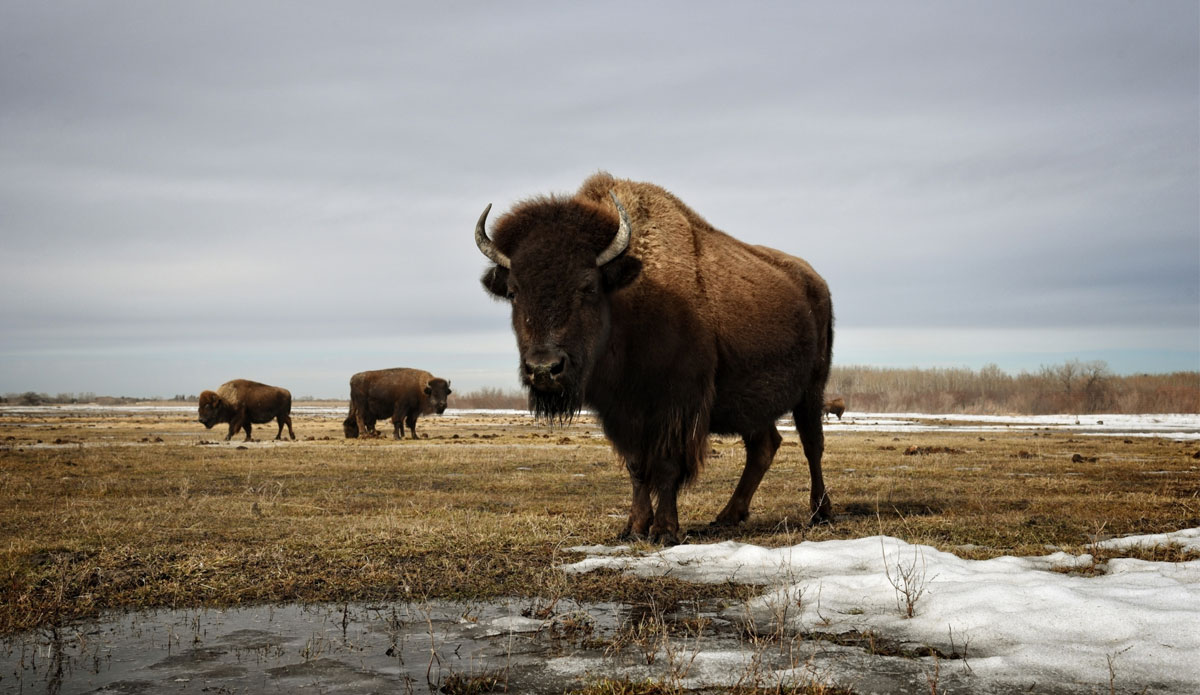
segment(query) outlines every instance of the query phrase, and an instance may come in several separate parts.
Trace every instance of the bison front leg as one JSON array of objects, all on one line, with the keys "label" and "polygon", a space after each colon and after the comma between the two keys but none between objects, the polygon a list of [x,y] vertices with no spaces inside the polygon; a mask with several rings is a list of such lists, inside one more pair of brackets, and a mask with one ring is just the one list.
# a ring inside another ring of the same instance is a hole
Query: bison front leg
[{"label": "bison front leg", "polygon": [[734,526],[743,522],[749,517],[749,507],[752,499],[765,474],[771,465],[782,440],[773,423],[767,430],[743,437],[747,458],[745,466],[738,484],[729,501],[711,524],[713,526]]},{"label": "bison front leg", "polygon": [[657,504],[654,514],[654,521],[651,525],[649,532],[649,538],[651,542],[669,546],[678,545],[680,536],[677,512],[677,499],[679,484],[666,488],[660,488],[657,492]]},{"label": "bison front leg", "polygon": [[406,419],[406,423],[409,429],[411,439],[419,439],[416,429],[417,415],[415,414],[410,414]]},{"label": "bison front leg", "polygon": [[239,410],[230,415],[228,431],[225,440],[230,442],[230,439],[245,427],[246,432],[246,437],[245,441],[250,441],[250,426],[249,419],[245,417],[243,411]]},{"label": "bison front leg", "polygon": [[374,420],[370,420],[364,415],[365,407],[360,407],[356,404],[352,404],[352,410],[355,416],[359,436],[363,438],[367,438],[375,434],[374,425]]},{"label": "bison front leg", "polygon": [[680,534],[677,512],[677,496],[684,477],[681,462],[671,459],[651,461],[642,471],[629,466],[633,492],[633,497],[630,515],[624,535],[630,538],[645,538],[651,542],[666,545],[674,545],[679,542]]},{"label": "bison front leg", "polygon": [[650,487],[641,478],[640,473],[635,473],[634,468],[627,463],[632,486],[632,498],[630,514],[625,528],[619,536],[620,540],[639,540],[646,537],[654,518],[654,514],[651,500]]}]

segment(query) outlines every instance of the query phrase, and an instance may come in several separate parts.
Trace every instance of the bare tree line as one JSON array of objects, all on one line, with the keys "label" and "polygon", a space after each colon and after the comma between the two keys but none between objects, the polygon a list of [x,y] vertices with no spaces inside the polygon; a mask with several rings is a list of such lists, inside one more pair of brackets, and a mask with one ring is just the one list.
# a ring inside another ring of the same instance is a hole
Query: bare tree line
[{"label": "bare tree line", "polygon": [[[850,412],[911,412],[985,414],[1116,413],[1200,413],[1200,371],[1154,374],[1114,375],[1103,361],[1082,361],[1075,359],[1056,365],[1043,366],[1035,372],[1007,373],[992,363],[976,371],[968,368],[889,368],[866,366],[839,366],[833,368],[826,392],[827,398],[843,397]],[[486,387],[466,393],[455,393],[450,406],[459,409],[525,409],[528,399],[520,390]],[[91,403],[113,405],[154,399],[100,396],[90,392],[49,394],[29,391],[0,396],[0,404],[23,405]],[[196,402],[196,395],[177,394],[170,401]],[[296,400],[312,400],[311,395]]]},{"label": "bare tree line", "polygon": [[872,412],[914,412],[988,414],[1115,413],[1200,413],[1200,371],[1157,374],[1114,375],[1103,361],[1082,361],[1075,359],[1056,365],[1045,365],[1035,372],[1006,373],[993,363],[977,370],[966,368],[899,369],[864,366],[843,366],[833,368],[827,389],[827,397],[844,397],[849,411]]}]

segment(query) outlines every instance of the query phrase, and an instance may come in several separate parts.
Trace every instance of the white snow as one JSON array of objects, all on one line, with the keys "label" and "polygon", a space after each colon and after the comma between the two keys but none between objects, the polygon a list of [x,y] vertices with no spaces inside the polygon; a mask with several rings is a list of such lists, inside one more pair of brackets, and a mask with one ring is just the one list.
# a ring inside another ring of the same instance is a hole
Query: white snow
[{"label": "white snow", "polygon": [[[1006,415],[932,414],[912,413],[869,413],[847,412],[841,421],[829,419],[824,426],[825,432],[928,432],[941,431],[976,432],[981,433],[1017,430],[1043,430],[1069,432],[1082,435],[1134,437],[1163,437],[1185,440],[1200,440],[1200,414],[1176,414]],[[794,430],[790,420],[780,421],[779,428]]]},{"label": "white snow", "polygon": [[[1057,553],[1041,557],[1002,557],[989,560],[967,560],[931,547],[882,536],[812,543],[774,549],[731,542],[703,545],[683,545],[640,556],[592,556],[561,568],[570,574],[608,567],[643,576],[667,576],[699,583],[737,582],[767,587],[765,594],[734,610],[759,623],[783,620],[791,630],[832,634],[866,630],[905,644],[933,646],[945,654],[966,651],[967,659],[940,660],[941,674],[962,678],[973,690],[1001,692],[1009,688],[1054,686],[1067,691],[1109,690],[1110,677],[1120,691],[1148,689],[1153,692],[1200,693],[1200,560],[1176,563],[1113,559],[1099,576],[1073,575],[1051,569],[1092,567],[1092,556]],[[1200,550],[1199,528],[1164,534],[1116,539],[1098,545],[1115,548],[1173,543]],[[905,587],[915,598],[912,618],[906,617]]]},{"label": "white snow", "polygon": [[1193,528],[1174,532],[1115,538],[1095,543],[1098,547],[1110,549],[1151,548],[1161,546],[1177,545],[1185,549],[1200,552],[1200,528]]},{"label": "white snow", "polygon": [[[478,625],[482,630],[484,636],[492,636],[506,634],[536,632],[544,628],[544,621],[517,615],[494,618]],[[463,622],[469,624],[465,619]]]},{"label": "white snow", "polygon": [[[924,432],[951,431],[980,433],[1016,430],[1051,430],[1086,435],[1133,437],[1163,437],[1185,440],[1200,440],[1200,414],[1190,414],[992,415],[848,412],[839,420],[830,418],[825,424],[825,432]],[[49,415],[150,414],[154,413],[173,414],[195,413],[195,405],[130,405],[65,404],[36,406],[0,405],[0,415]],[[532,418],[527,410],[499,409],[462,409],[450,408],[442,416],[452,418],[476,415],[497,415]],[[294,404],[292,413],[314,417],[344,418],[345,407],[336,407]],[[790,418],[784,418],[777,423],[780,430],[795,431]]]}]

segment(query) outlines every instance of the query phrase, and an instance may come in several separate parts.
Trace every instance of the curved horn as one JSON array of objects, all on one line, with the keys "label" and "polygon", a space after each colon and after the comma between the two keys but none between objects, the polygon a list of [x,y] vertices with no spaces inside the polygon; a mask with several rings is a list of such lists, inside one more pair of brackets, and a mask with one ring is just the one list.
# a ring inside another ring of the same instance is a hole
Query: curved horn
[{"label": "curved horn", "polygon": [[620,220],[619,227],[616,234],[608,247],[597,256],[596,266],[602,266],[613,260],[628,248],[631,237],[631,226],[626,211],[614,191],[610,191],[610,195],[617,208]]},{"label": "curved horn", "polygon": [[487,257],[498,265],[506,269],[510,268],[510,259],[497,248],[487,235],[485,231],[485,222],[492,205],[489,203],[479,218],[477,224],[475,231],[475,241],[480,251]]}]

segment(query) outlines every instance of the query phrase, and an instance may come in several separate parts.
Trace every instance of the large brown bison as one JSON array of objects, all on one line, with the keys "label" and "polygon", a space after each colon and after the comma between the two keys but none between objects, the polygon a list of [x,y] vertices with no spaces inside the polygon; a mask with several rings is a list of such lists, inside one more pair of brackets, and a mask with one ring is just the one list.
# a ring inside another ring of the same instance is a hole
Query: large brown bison
[{"label": "large brown bison", "polygon": [[835,415],[840,422],[846,409],[845,403],[843,398],[836,398],[826,402],[823,407],[822,414],[826,417],[830,414]]},{"label": "large brown bison", "polygon": [[350,411],[342,424],[346,438],[357,438],[361,432],[376,436],[375,422],[390,417],[392,421],[395,439],[402,439],[406,423],[413,439],[417,439],[416,422],[419,415],[445,412],[451,383],[422,370],[406,368],[395,368],[356,373],[350,380]]},{"label": "large brown bison", "polygon": [[287,426],[291,439],[295,440],[290,411],[292,398],[290,392],[286,389],[243,379],[237,379],[222,384],[216,392],[206,390],[199,395],[199,421],[210,429],[218,423],[229,423],[229,430],[224,440],[228,440],[241,429],[245,429],[245,441],[251,441],[252,424],[264,424],[274,419],[278,421],[279,429],[275,439],[281,439],[283,427]]},{"label": "large brown bison", "polygon": [[484,228],[490,204],[476,223],[477,247],[495,263],[481,278],[486,291],[511,302],[513,326],[520,352],[520,372],[533,412],[551,420],[570,420],[583,406],[593,409],[628,470],[632,483],[632,506],[623,536],[671,544],[678,541],[677,492],[699,472],[708,448],[708,433],[741,434],[748,456],[738,485],[714,525],[735,525],[748,518],[750,501],[782,441],[774,422],[791,410],[809,465],[811,480],[809,520],[830,520],[833,512],[822,479],[822,399],[830,367],[833,319],[830,295],[825,281],[803,260],[766,247],[745,244],[716,229],[670,193],[656,185],[616,179],[601,172],[588,179],[573,197],[539,197],[522,202],[495,222],[490,239]]}]

